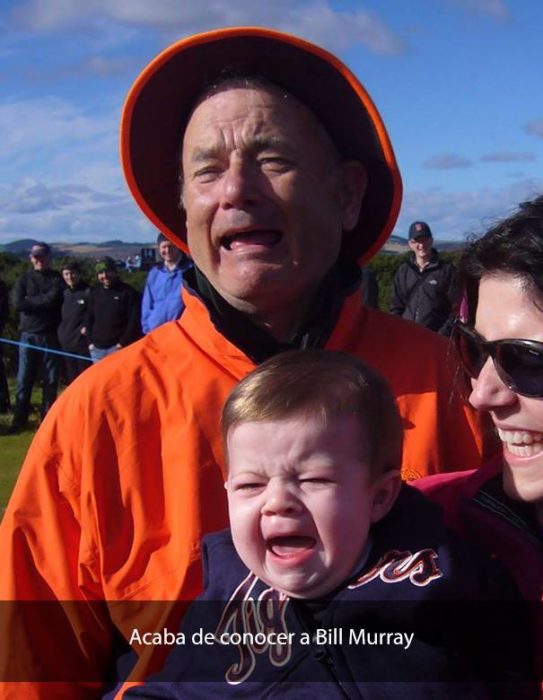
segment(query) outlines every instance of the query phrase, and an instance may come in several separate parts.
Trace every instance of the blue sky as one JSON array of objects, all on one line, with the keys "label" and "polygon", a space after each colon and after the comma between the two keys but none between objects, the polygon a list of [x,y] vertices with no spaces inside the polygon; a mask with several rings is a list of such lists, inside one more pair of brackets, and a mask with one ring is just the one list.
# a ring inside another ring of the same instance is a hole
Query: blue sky
[{"label": "blue sky", "polygon": [[169,43],[197,31],[239,24],[264,25],[296,33],[337,53],[357,74],[375,100],[389,131],[404,180],[404,200],[395,233],[404,236],[411,221],[420,218],[429,222],[437,239],[462,239],[466,233],[478,232],[521,202],[543,192],[543,1],[534,0],[275,0],[266,4],[247,0],[4,0],[1,5],[0,74],[0,244],[28,236],[53,242],[101,241],[116,238],[131,241],[152,241],[156,232],[131,201],[123,180],[118,159],[118,123],[124,96],[141,68]]}]

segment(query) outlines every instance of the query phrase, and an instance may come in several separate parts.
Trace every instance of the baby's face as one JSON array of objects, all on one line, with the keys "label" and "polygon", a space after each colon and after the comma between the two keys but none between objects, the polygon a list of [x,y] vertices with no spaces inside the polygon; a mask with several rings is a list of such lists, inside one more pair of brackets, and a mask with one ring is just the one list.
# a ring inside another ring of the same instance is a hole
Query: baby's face
[{"label": "baby's face", "polygon": [[371,480],[368,467],[361,455],[359,425],[352,417],[341,417],[325,427],[319,417],[303,416],[283,420],[245,423],[232,427],[227,436],[229,471],[227,484],[231,530],[237,552],[248,568],[269,585],[295,598],[316,598],[333,590],[352,573],[364,549],[371,523],[382,517],[380,485],[383,479]]}]

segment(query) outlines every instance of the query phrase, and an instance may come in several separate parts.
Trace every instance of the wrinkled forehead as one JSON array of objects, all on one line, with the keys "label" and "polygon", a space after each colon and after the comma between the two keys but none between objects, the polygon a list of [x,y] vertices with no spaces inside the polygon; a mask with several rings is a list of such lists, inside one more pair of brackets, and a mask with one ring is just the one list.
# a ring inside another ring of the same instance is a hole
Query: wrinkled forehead
[{"label": "wrinkled forehead", "polygon": [[204,102],[215,95],[232,90],[241,89],[248,89],[258,91],[276,96],[280,100],[295,100],[299,102],[295,97],[275,83],[261,76],[248,76],[238,76],[225,78],[221,78],[211,83],[205,85],[200,93],[195,100],[187,121],[189,121],[194,111]]},{"label": "wrinkled forehead", "polygon": [[276,84],[263,78],[239,77],[226,80],[206,87],[196,100],[183,130],[182,149],[183,156],[188,143],[196,133],[202,139],[212,138],[212,132],[217,121],[252,113],[253,117],[250,127],[257,129],[262,138],[281,137],[283,132],[301,141],[304,135],[314,149],[319,148],[338,161],[339,154],[331,138],[312,110],[295,96]]}]

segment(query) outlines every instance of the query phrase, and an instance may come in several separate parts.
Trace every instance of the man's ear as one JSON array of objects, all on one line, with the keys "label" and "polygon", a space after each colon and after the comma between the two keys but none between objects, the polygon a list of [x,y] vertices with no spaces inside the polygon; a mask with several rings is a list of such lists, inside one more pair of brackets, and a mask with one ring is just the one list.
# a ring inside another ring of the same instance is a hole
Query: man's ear
[{"label": "man's ear", "polygon": [[341,164],[341,193],[342,227],[344,231],[351,231],[354,227],[359,219],[362,202],[367,186],[367,172],[364,166],[358,161],[346,161]]},{"label": "man's ear", "polygon": [[401,475],[400,470],[389,470],[377,478],[373,484],[373,505],[372,509],[371,522],[375,523],[382,519],[389,512],[397,498],[401,485]]},{"label": "man's ear", "polygon": [[183,174],[180,174],[178,179],[179,201],[178,205],[179,209],[183,211],[185,210],[184,199],[184,178]]}]

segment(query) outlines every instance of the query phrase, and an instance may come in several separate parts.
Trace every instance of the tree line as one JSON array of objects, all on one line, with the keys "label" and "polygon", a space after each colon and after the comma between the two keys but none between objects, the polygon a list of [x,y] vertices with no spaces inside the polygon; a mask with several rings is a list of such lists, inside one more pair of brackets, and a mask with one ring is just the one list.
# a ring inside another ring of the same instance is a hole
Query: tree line
[{"label": "tree line", "polygon": [[[8,252],[0,251],[0,277],[6,284],[11,296],[11,290],[17,278],[32,268],[28,261]],[[134,271],[129,273],[120,265],[117,270],[121,279],[128,283],[140,292],[143,291],[146,275],[146,271]],[[1,337],[11,340],[19,340],[20,333],[18,327],[19,320],[10,300],[10,313],[9,318],[1,333]],[[4,363],[8,376],[15,376],[17,368],[17,357],[18,351],[16,346],[2,343]],[[85,281],[92,285],[96,279],[94,268],[96,262],[95,258],[76,258],[81,267],[82,276]],[[53,259],[52,268],[60,271],[67,261],[75,258],[62,257]]]},{"label": "tree line", "polygon": [[[409,257],[409,252],[401,254],[388,252],[379,252],[367,266],[375,273],[379,287],[379,309],[388,311],[389,303],[394,276],[399,265]],[[31,266],[28,262],[13,254],[0,251],[0,278],[7,284],[9,291],[17,278]],[[130,273],[119,266],[118,273],[122,280],[128,283],[142,293],[146,276],[146,271],[134,271]],[[14,375],[17,367],[17,347],[3,343],[4,361],[8,375]],[[12,340],[17,340],[19,336],[18,327],[18,321],[15,311],[10,307],[10,316],[2,332],[2,337]],[[91,285],[95,279],[94,268],[95,262],[94,258],[78,258],[82,271],[83,278]],[[440,252],[440,257],[444,260],[456,264],[461,253],[461,250],[450,252]],[[60,271],[68,258],[54,259],[52,267]]]}]

